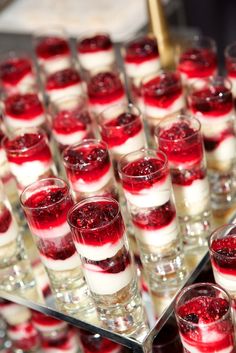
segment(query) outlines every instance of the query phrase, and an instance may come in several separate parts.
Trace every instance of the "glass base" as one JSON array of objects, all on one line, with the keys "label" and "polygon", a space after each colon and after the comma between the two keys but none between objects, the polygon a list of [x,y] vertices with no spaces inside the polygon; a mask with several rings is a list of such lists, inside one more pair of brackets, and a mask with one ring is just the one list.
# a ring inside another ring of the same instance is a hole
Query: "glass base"
[{"label": "glass base", "polygon": [[130,284],[125,287],[118,292],[114,294],[108,295],[98,295],[93,292],[93,297],[96,304],[98,315],[105,327],[118,333],[123,334],[129,335],[138,338],[144,337],[148,331],[148,327],[147,323],[145,319],[146,315],[143,308],[142,304],[142,300],[140,295],[138,291],[137,285],[134,279]]},{"label": "glass base", "polygon": [[95,309],[93,301],[90,295],[89,291],[82,274],[80,268],[70,270],[62,271],[56,271],[46,268],[52,286],[52,290],[55,296],[57,307],[62,311],[71,314],[76,314],[81,313],[84,315],[92,313]]}]

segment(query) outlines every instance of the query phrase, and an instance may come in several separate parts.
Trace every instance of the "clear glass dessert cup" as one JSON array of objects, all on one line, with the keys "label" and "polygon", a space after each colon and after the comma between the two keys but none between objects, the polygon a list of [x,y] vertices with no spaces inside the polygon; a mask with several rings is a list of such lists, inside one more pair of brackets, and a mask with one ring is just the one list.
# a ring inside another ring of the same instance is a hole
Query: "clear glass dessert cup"
[{"label": "clear glass dessert cup", "polygon": [[134,228],[134,232],[138,243],[142,262],[151,290],[158,290],[160,286],[171,286],[176,287],[182,281],[186,274],[182,242],[180,236],[178,223],[175,206],[173,200],[172,190],[167,158],[163,152],[157,152],[154,150],[145,149],[125,155],[121,158],[119,164],[119,175],[130,213]]},{"label": "clear glass dessert cup", "polygon": [[175,197],[177,213],[179,218],[182,233],[184,237],[184,243],[186,250],[195,250],[198,257],[200,248],[206,249],[211,228],[212,220],[212,216],[210,202],[210,192],[203,146],[203,141],[201,133],[201,126],[199,121],[193,117],[186,115],[180,115],[164,119],[160,122],[155,131],[156,140],[158,149],[163,151],[167,156],[169,163],[172,182]]},{"label": "clear glass dessert cup", "polygon": [[35,281],[32,274],[30,263],[27,257],[24,245],[19,228],[15,219],[9,202],[6,197],[2,183],[0,181],[0,289],[10,291],[32,289],[35,285]]},{"label": "clear glass dessert cup", "polygon": [[190,112],[200,121],[206,154],[208,171],[211,188],[211,196],[212,206],[214,210],[223,209],[228,208],[236,199],[236,181],[235,177],[236,163],[236,149],[235,126],[235,115],[232,92],[232,85],[230,81],[220,76],[216,76],[211,79],[202,81],[201,86],[195,81],[190,87],[188,99],[188,104]]},{"label": "clear glass dessert cup", "polygon": [[211,283],[198,283],[184,288],[177,297],[175,305],[175,313],[179,330],[180,337],[184,348],[184,352],[189,353],[216,353],[221,352],[234,353],[234,335],[233,324],[231,314],[231,300],[228,294],[218,285]]},{"label": "clear glass dessert cup", "polygon": [[147,333],[147,327],[146,318],[137,284],[137,275],[128,246],[124,224],[118,203],[115,199],[100,197],[94,197],[85,199],[77,204],[69,211],[68,218],[76,248],[80,255],[82,262],[83,271],[88,285],[95,303],[99,318],[105,327],[113,330],[116,332],[136,336],[141,336]]},{"label": "clear glass dessert cup", "polygon": [[25,188],[20,198],[21,202],[29,227],[34,238],[42,261],[49,276],[50,282],[59,308],[64,311],[75,314],[83,313],[87,312],[88,316],[93,309],[93,304],[83,277],[79,255],[77,253],[67,221],[67,214],[73,203],[67,183],[61,179],[57,178],[46,178],[38,181]]},{"label": "clear glass dessert cup", "polygon": [[227,76],[230,80],[232,84],[232,91],[234,98],[236,95],[236,42],[234,42],[230,44],[225,48],[224,56],[225,54],[225,67],[226,65]]}]

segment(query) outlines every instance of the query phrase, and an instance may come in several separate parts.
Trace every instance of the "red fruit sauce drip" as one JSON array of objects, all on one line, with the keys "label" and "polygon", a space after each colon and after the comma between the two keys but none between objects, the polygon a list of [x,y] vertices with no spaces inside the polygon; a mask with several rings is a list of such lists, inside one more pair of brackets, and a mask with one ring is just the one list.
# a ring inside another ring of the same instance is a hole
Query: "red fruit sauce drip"
[{"label": "red fruit sauce drip", "polygon": [[38,116],[42,114],[43,114],[43,107],[37,95],[35,94],[27,93],[29,94],[17,94],[9,96],[5,101],[5,107],[6,115],[12,116],[10,118],[29,120],[33,119]]},{"label": "red fruit sauce drip", "polygon": [[37,56],[43,59],[49,59],[54,57],[59,56],[69,55],[70,51],[70,49],[68,43],[65,39],[58,37],[46,37],[39,42],[36,48],[36,52]]},{"label": "red fruit sauce drip", "polygon": [[61,70],[54,73],[48,76],[46,84],[46,90],[59,89],[60,89],[73,85],[77,84],[81,82],[81,79],[77,71],[71,68],[66,68],[68,69]]},{"label": "red fruit sauce drip", "polygon": [[26,58],[11,58],[0,64],[0,76],[2,81],[6,84],[15,85],[23,78],[27,75],[27,74],[32,73],[32,65],[30,60]]},{"label": "red fruit sauce drip", "polygon": [[126,49],[125,60],[128,63],[134,63],[138,64],[148,60],[154,59],[158,57],[159,57],[158,49],[156,39],[147,37],[143,37],[130,42]]},{"label": "red fruit sauce drip", "polygon": [[97,34],[99,35],[95,35],[92,37],[86,38],[82,40],[78,43],[77,50],[82,54],[91,53],[95,53],[100,51],[104,51],[108,50],[112,48],[112,43],[110,37],[107,35],[101,35]]}]

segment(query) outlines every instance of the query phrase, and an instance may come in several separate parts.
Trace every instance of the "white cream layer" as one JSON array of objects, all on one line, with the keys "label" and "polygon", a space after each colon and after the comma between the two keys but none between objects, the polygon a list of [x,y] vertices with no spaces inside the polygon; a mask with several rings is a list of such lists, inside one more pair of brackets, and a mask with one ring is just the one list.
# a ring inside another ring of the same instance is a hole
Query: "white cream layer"
[{"label": "white cream layer", "polygon": [[58,226],[49,226],[49,228],[45,229],[40,229],[36,228],[31,225],[30,226],[31,232],[35,235],[44,239],[49,239],[58,238],[66,235],[70,233],[70,228],[67,222],[64,222],[64,223]]},{"label": "white cream layer", "polygon": [[49,74],[65,69],[70,67],[71,65],[71,56],[69,55],[62,55],[64,56],[59,56],[52,58],[45,59],[41,58],[38,58],[40,64],[46,72],[48,74]]},{"label": "white cream layer", "polygon": [[145,147],[146,143],[145,142],[145,138],[144,131],[142,128],[139,133],[132,137],[127,139],[123,144],[117,145],[110,148],[110,151],[114,154],[119,156],[133,152]]},{"label": "white cream layer", "polygon": [[18,233],[18,227],[16,222],[14,218],[12,218],[11,222],[8,229],[3,233],[0,232],[0,247],[5,246],[9,243],[14,242],[12,241],[16,240]]},{"label": "white cream layer", "polygon": [[148,60],[143,61],[145,62],[139,63],[135,63],[125,62],[125,69],[128,76],[131,77],[137,78],[138,77],[143,77],[156,72],[160,69],[161,65],[160,64],[160,58],[158,57]]},{"label": "white cream layer", "polygon": [[[185,341],[183,337],[181,337],[181,340],[184,347],[188,352],[193,353],[205,353],[205,350],[198,349],[196,346],[197,346],[197,342],[195,347],[191,345],[190,345]],[[207,350],[207,353],[232,353],[233,349],[233,346],[230,346],[226,348],[221,350],[217,350],[213,349],[211,350]]]},{"label": "white cream layer", "polygon": [[162,181],[160,181],[156,182],[152,187],[143,189],[136,193],[135,194],[125,189],[124,190],[125,196],[128,202],[131,204],[140,208],[151,207],[158,207],[163,205],[170,200],[171,194],[171,181],[169,176]]},{"label": "white cream layer", "polygon": [[99,261],[104,260],[108,258],[110,258],[116,255],[120,249],[124,246],[124,241],[122,237],[117,243],[113,244],[114,243],[109,243],[99,246],[86,245],[75,241],[75,245],[77,250],[80,255],[81,256],[86,258],[87,259],[95,261]]},{"label": "white cream layer", "polygon": [[66,322],[56,322],[52,324],[48,325],[44,324],[39,324],[41,323],[37,322],[33,319],[32,321],[35,328],[41,332],[51,332],[53,331],[62,329],[67,326]]},{"label": "white cream layer", "polygon": [[77,253],[75,252],[72,256],[63,260],[55,260],[51,258],[47,257],[40,253],[40,256],[42,261],[46,268],[53,271],[69,271],[81,266],[81,262],[79,257]]},{"label": "white cream layer", "polygon": [[61,134],[53,130],[53,135],[56,141],[61,144],[64,145],[71,145],[79,142],[83,140],[87,134],[87,130],[86,129],[84,130],[80,130],[72,133],[66,134]]},{"label": "white cream layer", "polygon": [[103,50],[91,53],[78,53],[79,61],[82,67],[86,70],[90,70],[95,69],[101,67],[105,67],[111,65],[115,62],[115,54],[113,49],[112,48],[108,50]]},{"label": "white cream layer", "polygon": [[50,100],[53,101],[67,96],[74,95],[81,95],[83,92],[83,86],[81,82],[74,84],[64,88],[52,89],[46,91],[48,95]]},{"label": "white cream layer", "polygon": [[236,138],[233,136],[229,136],[220,142],[220,143],[214,150],[210,152],[206,152],[206,154],[207,160],[212,161],[222,161],[231,160],[235,158],[236,156]]},{"label": "white cream layer", "polygon": [[234,292],[236,292],[236,276],[222,273],[217,270],[217,268],[215,268],[214,264],[212,264],[213,272],[215,280],[216,283],[222,286],[225,290],[229,291],[229,293]]},{"label": "white cream layer", "polygon": [[3,83],[3,87],[6,87],[6,92],[7,90],[8,94],[14,94],[19,93],[23,94],[27,93],[33,89],[36,83],[35,76],[34,76],[31,71],[30,73],[28,73],[17,83],[13,86],[7,83],[4,85]]},{"label": "white cream layer", "polygon": [[177,184],[173,184],[174,195],[176,200],[177,212],[179,206],[181,214],[181,205],[188,209],[188,215],[194,215],[198,214],[202,212],[206,209],[206,198],[209,202],[210,196],[209,183],[207,177],[203,179],[194,180],[191,185],[187,185],[183,186]]},{"label": "white cream layer", "polygon": [[13,118],[9,115],[5,115],[6,124],[11,128],[14,129],[27,128],[36,127],[42,125],[45,121],[45,116],[44,114],[40,114],[32,119],[16,118],[18,119]]},{"label": "white cream layer", "polygon": [[29,309],[21,305],[11,303],[0,307],[2,308],[1,309],[1,314],[10,326],[11,325],[17,325],[25,322],[31,318],[31,313]]},{"label": "white cream layer", "polygon": [[218,117],[206,115],[204,115],[200,112],[194,113],[194,115],[201,123],[201,127],[203,135],[207,137],[216,137],[216,136],[221,134],[223,131],[228,130],[229,126],[229,123],[233,124],[234,119],[235,115],[233,109],[232,111],[228,113]]},{"label": "white cream layer", "polygon": [[232,84],[232,93],[235,98],[236,96],[236,78],[229,75],[228,78],[230,80]]},{"label": "white cream layer", "polygon": [[97,103],[93,104],[94,103],[89,102],[90,108],[97,114],[99,114],[107,108],[113,105],[120,104],[128,103],[127,102],[127,98],[125,94],[119,98],[112,101],[108,103],[102,104]]},{"label": "white cream layer", "polygon": [[155,118],[162,118],[166,116],[174,113],[179,111],[180,110],[185,107],[185,99],[183,94],[181,94],[173,103],[166,108],[161,108],[150,105],[146,102],[144,102],[145,110],[145,114],[148,116],[146,117]]},{"label": "white cream layer", "polygon": [[162,247],[165,246],[174,241],[178,238],[179,234],[179,229],[177,219],[177,217],[175,217],[170,224],[159,229],[155,230],[151,230],[140,228],[134,225],[136,237],[138,238],[140,242],[148,246],[150,246],[150,251],[152,248],[152,246],[158,247]]},{"label": "white cream layer", "polygon": [[100,178],[95,181],[90,183],[88,182],[86,182],[82,179],[81,178],[77,180],[78,181],[72,183],[72,189],[77,192],[93,192],[101,190],[104,187],[110,182],[113,177],[113,171],[111,166],[108,171]]},{"label": "white cream layer", "polygon": [[22,163],[23,164],[18,164],[11,162],[9,162],[11,171],[12,173],[16,178],[19,183],[23,186],[27,186],[32,183],[36,181],[42,175],[48,171],[52,166],[52,162],[51,160],[46,163],[44,163],[38,160],[34,161],[33,161]]},{"label": "white cream layer", "polygon": [[35,337],[37,334],[36,330],[32,330],[29,334],[28,328],[28,324],[24,325],[23,323],[17,330],[11,330],[11,328],[10,327],[7,331],[7,333],[10,339],[14,340],[29,339],[32,337]]},{"label": "white cream layer", "polygon": [[133,277],[133,269],[131,264],[127,266],[124,271],[117,273],[110,273],[102,272],[101,268],[97,266],[89,264],[83,264],[83,270],[89,289],[93,292],[99,295],[110,295],[114,294],[126,286],[132,281]]}]

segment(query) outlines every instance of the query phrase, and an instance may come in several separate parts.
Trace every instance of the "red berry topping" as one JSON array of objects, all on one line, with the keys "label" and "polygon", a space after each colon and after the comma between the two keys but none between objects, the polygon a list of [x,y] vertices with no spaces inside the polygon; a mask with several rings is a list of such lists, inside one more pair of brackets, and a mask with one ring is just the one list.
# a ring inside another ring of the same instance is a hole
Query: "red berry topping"
[{"label": "red berry topping", "polygon": [[125,61],[128,63],[141,63],[144,61],[156,58],[159,56],[157,44],[157,42],[154,38],[146,37],[142,37],[130,42],[126,48]]},{"label": "red berry topping", "polygon": [[137,115],[126,112],[119,115],[118,117],[107,122],[105,121],[101,131],[102,139],[107,143],[110,148],[121,145],[126,142],[129,138],[133,137],[139,133],[142,129],[142,125],[141,118]]},{"label": "red berry topping", "polygon": [[205,136],[203,140],[204,140],[204,145],[205,149],[207,152],[211,152],[215,150],[220,144],[221,142],[226,140],[227,138],[231,138],[231,137],[235,138],[234,134],[232,130],[232,129],[230,130],[226,130],[220,133],[222,134],[219,135],[211,138]]},{"label": "red berry topping", "polygon": [[227,72],[230,77],[235,78],[236,76],[236,63],[235,59],[227,58],[226,59],[226,66]]},{"label": "red berry topping", "polygon": [[0,127],[0,150],[2,147],[2,142],[5,136],[5,135]]},{"label": "red berry topping", "polygon": [[43,239],[44,238],[39,239],[37,245],[40,252],[40,253],[46,257],[56,260],[64,260],[72,256],[76,251],[74,243],[72,239],[72,237],[71,233],[68,233],[68,234],[64,236],[57,239],[54,238],[53,240]]},{"label": "red berry topping", "polygon": [[59,89],[63,88],[80,83],[81,79],[77,71],[71,68],[66,68],[68,69],[61,70],[48,76],[46,84],[46,90]]},{"label": "red berry topping", "polygon": [[5,109],[6,115],[8,115],[16,119],[21,119],[28,120],[33,119],[38,116],[42,114],[43,114],[43,107],[37,95],[28,93],[29,94],[17,94],[9,96],[5,101]]},{"label": "red berry topping", "polygon": [[32,73],[32,64],[30,60],[26,58],[10,58],[4,62],[0,64],[0,77],[4,84],[16,85],[19,81],[27,75],[27,74]]},{"label": "red berry topping", "polygon": [[179,98],[182,93],[182,87],[180,78],[178,73],[171,72],[167,73],[163,73],[160,75],[143,84],[142,90],[143,94],[144,102],[149,105],[156,106],[160,108],[167,108],[175,102],[177,98]]},{"label": "red berry topping", "polygon": [[108,50],[112,48],[112,43],[110,37],[107,35],[101,34],[97,34],[92,37],[86,38],[80,41],[78,44],[77,48],[79,52],[83,54],[88,53],[93,53],[99,51],[103,51]]},{"label": "red berry topping", "polygon": [[70,222],[74,227],[78,227],[73,229],[73,234],[76,242],[80,242],[84,244],[96,246],[101,246],[108,243],[115,243],[123,236],[124,230],[124,224],[120,213],[118,207],[118,205],[111,201],[101,201],[97,202],[89,202],[77,208],[74,212],[69,215]]},{"label": "red berry topping", "polygon": [[41,40],[38,44],[36,48],[36,52],[37,56],[43,59],[49,59],[57,56],[68,55],[69,55],[70,51],[70,49],[68,43],[65,39],[58,37],[45,37],[45,38]]},{"label": "red berry topping", "polygon": [[12,217],[10,212],[5,206],[1,206],[0,213],[0,235],[1,237],[1,233],[5,233],[9,228],[12,221]]},{"label": "red berry topping", "polygon": [[87,126],[91,124],[91,118],[88,111],[82,111],[79,109],[71,111],[63,110],[56,115],[53,120],[52,127],[52,128],[55,133],[66,134],[70,134],[78,131],[85,130],[86,130]]},{"label": "red berry topping", "polygon": [[47,326],[52,326],[56,325],[56,326],[61,323],[63,323],[62,321],[49,316],[43,314],[43,313],[32,310],[32,319],[33,323],[34,323]]},{"label": "red berry topping", "polygon": [[111,341],[105,338],[104,338],[98,334],[91,333],[91,332],[80,329],[80,340],[82,344],[84,352],[85,353],[101,353],[99,352],[107,353],[111,352],[113,350],[118,347],[118,344]]},{"label": "red berry topping", "polygon": [[203,78],[208,77],[213,75],[216,70],[217,66],[217,62],[216,55],[212,50],[206,49],[191,48],[187,50],[181,55],[178,66],[178,70],[182,73],[186,74],[190,78]]},{"label": "red berry topping", "polygon": [[192,184],[195,180],[199,180],[203,179],[207,176],[206,169],[204,168],[195,168],[193,169],[184,170],[178,169],[174,169],[171,171],[171,175],[172,183],[175,184],[183,186],[187,186]]}]

